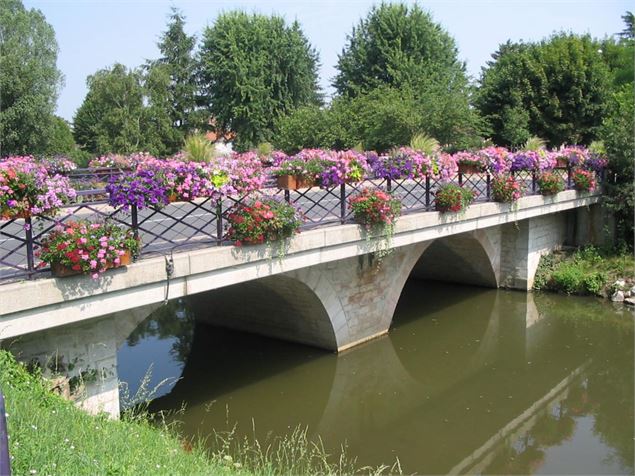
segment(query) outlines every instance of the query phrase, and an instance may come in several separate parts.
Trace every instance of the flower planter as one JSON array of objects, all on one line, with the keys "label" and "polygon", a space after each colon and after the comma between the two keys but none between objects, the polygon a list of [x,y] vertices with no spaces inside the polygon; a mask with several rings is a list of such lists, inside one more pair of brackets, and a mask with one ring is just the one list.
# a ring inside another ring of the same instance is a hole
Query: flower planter
[{"label": "flower planter", "polygon": [[477,174],[481,172],[481,169],[479,165],[473,164],[463,163],[459,163],[458,166],[458,172],[463,175],[468,174]]},{"label": "flower planter", "polygon": [[436,206],[435,204],[435,210],[442,213],[451,212],[459,212],[463,210],[464,209],[459,206],[442,206],[437,204]]},{"label": "flower planter", "polygon": [[[57,262],[51,264],[51,272],[53,276],[61,278],[79,275],[84,274],[89,274],[79,270],[80,271],[74,270],[70,267],[66,265]],[[129,265],[132,261],[132,255],[130,251],[126,251],[125,254],[120,257],[120,263],[117,265],[112,264],[106,266],[106,269],[113,269]]]},{"label": "flower planter", "polygon": [[177,194],[175,193],[168,195],[168,203],[173,203],[179,201],[180,201]]},{"label": "flower planter", "polygon": [[567,160],[568,159],[559,157],[559,158],[556,159],[556,164],[555,168],[558,169],[567,169],[569,165]]},{"label": "flower planter", "polygon": [[281,175],[277,177],[277,186],[281,189],[291,190],[295,190],[303,188],[309,188],[314,186],[314,180],[304,177],[300,176],[288,175]]},{"label": "flower planter", "polygon": [[30,210],[22,210],[22,211],[14,213],[10,212],[8,212],[0,214],[0,219],[5,220],[27,219],[31,217],[31,213]]}]

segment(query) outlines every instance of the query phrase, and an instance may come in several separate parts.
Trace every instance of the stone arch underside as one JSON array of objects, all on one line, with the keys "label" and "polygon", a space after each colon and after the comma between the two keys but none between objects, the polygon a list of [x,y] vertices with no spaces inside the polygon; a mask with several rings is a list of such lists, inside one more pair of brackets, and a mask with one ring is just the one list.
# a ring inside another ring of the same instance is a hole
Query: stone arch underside
[{"label": "stone arch underside", "polygon": [[313,290],[302,281],[283,275],[275,275],[202,293],[196,296],[194,300],[197,317],[201,322],[301,343],[327,349],[336,350],[337,346],[332,320],[323,303]]},{"label": "stone arch underside", "polygon": [[478,231],[459,234],[438,239],[432,242],[421,255],[412,270],[411,277],[415,279],[420,279],[450,282],[496,288],[499,284],[500,268],[500,246],[496,246],[500,234],[489,230],[480,230]]}]

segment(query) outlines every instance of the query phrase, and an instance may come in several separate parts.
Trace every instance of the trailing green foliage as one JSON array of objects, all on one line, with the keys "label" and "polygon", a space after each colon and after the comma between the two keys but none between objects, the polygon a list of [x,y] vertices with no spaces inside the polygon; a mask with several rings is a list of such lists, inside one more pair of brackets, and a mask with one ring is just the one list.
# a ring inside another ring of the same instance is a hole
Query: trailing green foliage
[{"label": "trailing green foliage", "polygon": [[62,75],[56,66],[58,47],[53,29],[39,10],[26,10],[20,0],[0,0],[0,156],[38,154],[47,151],[51,126],[60,125],[53,122],[56,99],[62,83]]},{"label": "trailing green foliage", "polygon": [[514,43],[510,41],[500,46],[483,72],[476,100],[476,106],[492,127],[494,141],[500,144],[518,146],[533,134],[546,139],[550,146],[558,146],[564,143],[575,144],[588,144],[595,138],[603,116],[610,87],[610,70],[599,52],[602,45],[587,35],[582,36],[560,33],[538,43]]},{"label": "trailing green foliage", "polygon": [[571,253],[560,252],[542,256],[534,281],[534,290],[547,290],[572,294],[605,296],[611,293],[610,285],[617,280],[632,277],[635,270],[635,261],[632,255],[625,250],[606,250],[590,246]]},{"label": "trailing green foliage", "polygon": [[311,46],[297,22],[287,26],[283,18],[278,16],[267,16],[234,11],[219,15],[214,24],[204,29],[200,54],[200,77],[204,91],[204,99],[217,126],[223,131],[232,131],[236,133],[236,144],[239,149],[247,149],[261,142],[272,140],[274,124],[277,118],[303,105],[319,104],[320,98],[317,81],[318,54]]}]

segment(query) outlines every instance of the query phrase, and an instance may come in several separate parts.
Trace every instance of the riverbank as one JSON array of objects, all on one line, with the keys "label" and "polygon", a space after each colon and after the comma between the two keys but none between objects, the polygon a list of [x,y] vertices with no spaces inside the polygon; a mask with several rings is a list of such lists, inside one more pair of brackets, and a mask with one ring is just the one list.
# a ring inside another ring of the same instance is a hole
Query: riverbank
[{"label": "riverbank", "polygon": [[125,415],[121,420],[112,420],[104,416],[91,416],[61,397],[49,391],[44,380],[30,373],[7,352],[0,350],[0,385],[5,397],[12,470],[15,475],[43,474],[76,475],[112,474],[123,475],[195,475],[306,474],[350,474],[354,472],[379,473],[387,468],[357,470],[344,456],[332,464],[321,446],[308,441],[305,432],[299,430],[276,443],[264,445],[218,437],[218,449],[209,453],[201,446],[181,439],[173,426],[150,422],[146,416]]},{"label": "riverbank", "polygon": [[542,257],[535,277],[534,290],[538,290],[580,295],[592,295],[621,301],[635,296],[632,290],[635,284],[634,274],[635,270],[635,261],[632,253],[624,249],[603,249],[591,246],[579,249],[567,249],[551,253]]}]

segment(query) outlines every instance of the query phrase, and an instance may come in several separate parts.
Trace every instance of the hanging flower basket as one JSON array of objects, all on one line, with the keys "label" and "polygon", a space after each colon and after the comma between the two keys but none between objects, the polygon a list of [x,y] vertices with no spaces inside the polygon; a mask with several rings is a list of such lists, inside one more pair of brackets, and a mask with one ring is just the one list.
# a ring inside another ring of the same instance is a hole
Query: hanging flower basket
[{"label": "hanging flower basket", "polygon": [[460,212],[467,208],[471,204],[474,199],[474,193],[470,190],[452,183],[446,183],[438,189],[435,195],[435,210],[441,212]]}]

